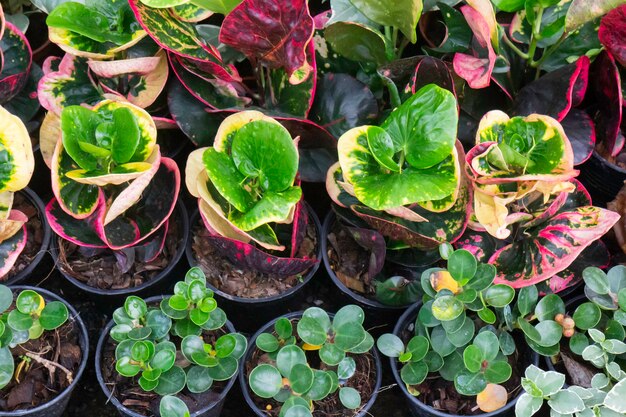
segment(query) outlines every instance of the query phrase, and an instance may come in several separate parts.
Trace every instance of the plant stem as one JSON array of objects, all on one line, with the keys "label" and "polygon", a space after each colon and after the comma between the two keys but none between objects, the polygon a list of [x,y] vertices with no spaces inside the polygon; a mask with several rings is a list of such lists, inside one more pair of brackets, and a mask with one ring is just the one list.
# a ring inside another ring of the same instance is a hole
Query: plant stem
[{"label": "plant stem", "polygon": [[540,34],[542,17],[543,15],[543,7],[539,7],[537,14],[533,23],[533,27],[529,49],[528,54],[528,59],[530,59],[530,64],[532,67],[534,61],[534,57],[536,50],[538,41],[541,39],[541,34]]},{"label": "plant stem", "polygon": [[389,91],[391,103],[394,108],[398,107],[402,104],[401,101],[397,87],[393,81],[387,77],[383,76],[381,76],[382,81]]},{"label": "plant stem", "polygon": [[539,60],[531,62],[531,66],[536,68],[539,70],[544,61],[556,51],[561,45],[567,37],[564,33],[561,38],[554,44],[544,51],[541,58]]},{"label": "plant stem", "polygon": [[528,58],[528,54],[519,49],[508,37],[509,36],[505,33],[503,37],[503,40],[512,51],[522,58],[527,60]]}]

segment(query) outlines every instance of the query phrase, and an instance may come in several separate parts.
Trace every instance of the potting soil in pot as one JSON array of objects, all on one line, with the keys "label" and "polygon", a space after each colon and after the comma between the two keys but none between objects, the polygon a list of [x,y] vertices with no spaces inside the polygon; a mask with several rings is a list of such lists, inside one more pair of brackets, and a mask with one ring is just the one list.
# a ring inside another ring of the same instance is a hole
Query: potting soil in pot
[{"label": "potting soil in pot", "polygon": [[[4,278],[8,279],[18,274],[30,265],[41,249],[44,231],[42,225],[42,221],[39,216],[37,209],[22,193],[15,193],[14,198],[13,209],[18,210],[25,214],[28,218],[28,222],[26,223],[27,235],[26,245],[13,266]],[[42,279],[45,277],[38,277]]]}]

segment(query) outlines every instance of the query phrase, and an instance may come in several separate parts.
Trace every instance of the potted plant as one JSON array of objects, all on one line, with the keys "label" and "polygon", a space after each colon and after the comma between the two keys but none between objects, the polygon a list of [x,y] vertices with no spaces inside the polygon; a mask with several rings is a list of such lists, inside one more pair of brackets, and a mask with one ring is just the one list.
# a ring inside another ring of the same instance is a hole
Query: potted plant
[{"label": "potted plant", "polygon": [[511,118],[501,111],[491,111],[482,118],[476,136],[475,145],[466,156],[466,169],[473,191],[472,215],[467,232],[455,243],[459,247],[467,249],[481,259],[495,265],[498,271],[496,282],[508,284],[516,288],[537,284],[542,293],[559,292],[582,281],[582,269],[589,265],[602,266],[607,260],[606,248],[596,241],[608,231],[619,219],[618,213],[592,206],[590,196],[575,177],[579,172],[574,169],[572,147],[560,123],[549,116],[534,114],[525,117],[517,116]]},{"label": "potted plant", "polygon": [[12,289],[1,284],[0,289],[1,330],[0,339],[0,388],[3,398],[1,414],[8,416],[47,416],[60,417],[64,412],[74,389],[79,382],[87,362],[89,346],[87,329],[76,311],[62,299],[54,294],[38,288],[17,286]]},{"label": "potted plant", "polygon": [[493,265],[479,262],[466,250],[453,250],[451,244],[443,244],[440,249],[442,257],[447,260],[447,269],[433,268],[422,273],[421,283],[425,293],[424,304],[418,303],[406,311],[391,334],[384,334],[377,341],[378,348],[385,355],[390,357],[394,377],[408,400],[412,415],[473,415],[479,409],[487,415],[510,415],[518,396],[515,387],[519,385],[519,379],[526,366],[538,363],[538,356],[516,337],[511,319],[515,290],[507,284],[495,284],[496,270]]},{"label": "potted plant", "polygon": [[[56,136],[46,136],[47,141],[54,139],[53,152],[50,161],[52,186],[54,197],[46,206],[46,215],[52,229],[58,236],[54,253],[58,261],[58,268],[70,281],[84,290],[96,294],[111,295],[143,290],[163,279],[175,267],[183,252],[186,235],[184,206],[179,202],[172,222],[168,221],[177,203],[180,180],[179,169],[172,159],[162,157],[156,141],[157,130],[153,119],[143,110],[129,103],[105,100],[90,109],[79,106],[66,106],[61,113],[60,130]],[[95,274],[89,272],[94,268],[101,273]]]},{"label": "potted plant", "polygon": [[[128,296],[123,306],[115,310],[112,321],[105,328],[98,343],[96,355],[96,371],[101,388],[123,416],[144,416],[159,415],[163,417],[206,416],[219,416],[226,395],[232,386],[239,366],[239,361],[247,347],[247,338],[236,332],[226,318],[224,311],[217,307],[212,291],[206,287],[206,278],[199,268],[193,268],[187,272],[184,280],[176,283],[173,295],[165,297],[155,297],[144,300],[135,296]],[[133,401],[139,397],[142,401]]]},{"label": "potted plant", "polygon": [[438,245],[447,240],[454,242],[465,231],[470,193],[461,168],[465,153],[456,138],[458,117],[455,96],[447,90],[432,84],[422,88],[391,113],[381,126],[364,126],[351,129],[340,137],[338,144],[339,162],[328,170],[326,186],[333,203],[334,215],[329,215],[324,223],[323,253],[328,272],[338,286],[361,305],[370,306],[383,310],[393,307],[404,307],[419,300],[421,296],[419,273],[439,260]]},{"label": "potted plant", "polygon": [[252,337],[250,347],[245,356],[245,366],[240,370],[239,378],[246,401],[256,415],[262,417],[268,414],[284,416],[297,415],[313,417],[319,413],[352,416],[365,416],[375,400],[381,383],[381,365],[375,351],[370,351],[375,341],[363,327],[365,315],[362,309],[355,305],[347,305],[332,315],[317,307],[311,307],[300,313],[292,313],[274,320],[264,326]]},{"label": "potted plant", "polygon": [[[281,124],[257,111],[244,111],[228,117],[220,126],[213,147],[197,149],[190,154],[185,168],[187,190],[197,199],[202,226],[194,228],[187,253],[190,264],[201,266],[207,275],[211,288],[230,305],[235,315],[244,303],[247,307],[242,324],[253,327],[264,317],[275,314],[274,307],[281,306],[311,279],[319,265],[319,225],[314,213],[304,204],[297,174],[299,156],[296,142]],[[252,319],[249,308],[255,312]]]}]

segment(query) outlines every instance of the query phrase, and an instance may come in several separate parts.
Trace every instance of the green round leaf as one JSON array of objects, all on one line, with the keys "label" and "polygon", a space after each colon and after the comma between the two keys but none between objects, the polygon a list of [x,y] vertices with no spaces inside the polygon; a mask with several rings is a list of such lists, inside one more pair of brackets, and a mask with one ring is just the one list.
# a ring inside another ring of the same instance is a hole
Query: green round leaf
[{"label": "green round leaf", "polygon": [[165,372],[163,372],[159,378],[159,384],[155,387],[154,392],[162,396],[175,394],[181,391],[185,387],[186,383],[186,375],[183,369],[178,366],[174,366]]},{"label": "green round leaf", "polygon": [[506,356],[512,355],[516,349],[515,342],[512,336],[506,331],[502,331],[499,336],[499,343],[501,352]]},{"label": "green round leaf", "polygon": [[24,314],[31,314],[39,311],[43,305],[44,301],[42,297],[39,294],[32,290],[23,290],[18,296],[16,300],[16,307],[18,311]]},{"label": "green round leaf", "polygon": [[161,417],[188,417],[190,413],[185,403],[177,397],[166,395],[160,400],[159,410]]},{"label": "green round leaf", "polygon": [[414,362],[422,360],[426,355],[429,349],[430,344],[427,338],[423,336],[415,336],[408,342],[407,346],[406,351],[411,353],[411,361]]},{"label": "green round leaf", "polygon": [[535,314],[539,321],[549,320],[553,320],[557,314],[565,314],[565,306],[562,300],[558,295],[554,294],[548,294],[541,299],[537,304],[535,308]]},{"label": "green round leaf", "polygon": [[448,321],[454,319],[463,313],[464,309],[464,304],[451,295],[445,295],[435,299],[432,305],[432,314],[437,320],[444,321]]},{"label": "green round leaf", "polygon": [[582,353],[587,346],[589,346],[589,340],[584,333],[576,333],[569,339],[569,344],[570,350],[574,353],[578,355],[582,355]]},{"label": "green round leaf", "polygon": [[464,323],[466,318],[466,314],[462,312],[459,316],[452,320],[446,321],[442,321],[441,323],[442,327],[447,331],[445,332],[452,333],[458,331],[462,327]]},{"label": "green round leaf", "polygon": [[14,372],[14,361],[11,353],[8,347],[2,347],[0,350],[0,388],[3,388],[12,380]]},{"label": "green round leaf", "polygon": [[192,281],[188,284],[187,295],[190,300],[197,303],[204,299],[206,292],[206,284],[201,281],[196,280]]},{"label": "green round leaf", "polygon": [[494,332],[487,330],[483,330],[474,338],[473,343],[481,352],[484,360],[491,361],[495,359],[498,353],[499,349],[499,342],[498,338]]},{"label": "green round leaf", "polygon": [[172,324],[171,318],[164,314],[161,310],[157,309],[149,310],[146,316],[146,326],[152,330],[151,334],[153,338],[157,340],[165,338],[168,334],[171,328]]},{"label": "green round leaf", "polygon": [[619,291],[618,296],[618,304],[620,308],[622,311],[626,311],[626,288],[623,288]]},{"label": "green round leaf", "polygon": [[436,351],[438,353],[443,357],[447,356],[456,350],[456,346],[449,340],[445,331],[441,326],[438,326],[433,329],[431,333],[430,342],[432,346],[432,350]]},{"label": "green round leaf", "polygon": [[255,342],[256,346],[261,350],[265,352],[273,352],[279,349],[279,342],[277,338],[273,335],[268,333],[261,333],[257,338]]},{"label": "green round leaf", "polygon": [[188,270],[185,276],[185,283],[190,284],[194,281],[199,281],[203,283],[204,284],[206,284],[206,276],[201,268],[196,266]]},{"label": "green round leaf", "polygon": [[312,317],[303,317],[298,321],[297,327],[297,331],[300,338],[306,343],[316,346],[322,345],[326,341],[327,335],[327,330],[321,322]]},{"label": "green round leaf", "polygon": [[401,378],[404,383],[408,385],[416,385],[422,383],[426,378],[429,372],[428,367],[425,362],[421,361],[419,362],[410,362],[404,365],[401,370]]},{"label": "green round leaf", "polygon": [[486,303],[494,307],[500,308],[504,307],[510,303],[513,299],[515,295],[515,290],[511,287],[505,284],[497,284],[488,288],[484,294],[484,299]]},{"label": "green round leaf", "polygon": [[482,263],[478,265],[476,272],[474,276],[466,285],[467,288],[472,289],[476,291],[482,291],[489,287],[492,284],[497,272],[495,266],[490,264],[482,264]]},{"label": "green round leaf", "polygon": [[297,364],[307,364],[306,356],[304,352],[300,347],[293,345],[282,347],[279,351],[276,360],[276,364],[278,369],[283,376],[288,377],[291,373],[292,368]]},{"label": "green round leaf", "polygon": [[168,303],[171,308],[178,311],[182,311],[186,310],[189,306],[189,304],[185,296],[178,294],[176,294],[169,298]]},{"label": "green round leaf", "polygon": [[280,372],[272,366],[267,364],[262,364],[253,369],[249,376],[249,385],[252,391],[258,396],[262,398],[271,398],[277,394],[282,387],[282,377]]},{"label": "green round leaf", "polygon": [[300,405],[293,405],[295,406],[288,408],[285,412],[281,417],[311,417],[312,415],[308,406]]},{"label": "green round leaf", "polygon": [[527,315],[533,311],[537,303],[538,299],[538,291],[535,285],[520,288],[519,292],[517,304],[521,315],[523,317]]},{"label": "green round leaf", "polygon": [[138,319],[144,316],[147,312],[147,306],[144,300],[138,297],[134,296],[130,296],[125,300],[124,307],[126,313],[130,318],[134,319]]},{"label": "green round leaf", "polygon": [[349,387],[342,387],[339,391],[339,397],[341,402],[343,406],[349,409],[357,409],[361,404],[361,397],[359,393],[356,389]]},{"label": "green round leaf", "polygon": [[472,344],[466,347],[463,353],[463,359],[465,366],[470,372],[475,373],[480,371],[482,366],[483,360],[483,354],[477,346]]},{"label": "green round leaf", "polygon": [[563,329],[559,324],[552,320],[545,320],[538,323],[535,327],[541,336],[541,340],[535,341],[541,346],[548,347],[557,344],[561,340]]},{"label": "green round leaf", "polygon": [[574,320],[576,327],[582,330],[586,330],[592,328],[597,325],[600,320],[602,314],[600,308],[595,304],[591,302],[587,302],[580,305],[575,311],[572,317]]},{"label": "green round leaf", "polygon": [[474,336],[475,332],[475,327],[474,322],[470,319],[466,317],[465,323],[459,331],[452,333],[447,333],[447,337],[451,343],[455,346],[459,348],[464,346],[471,341]]},{"label": "green round leaf", "polygon": [[158,369],[162,371],[166,371],[170,369],[174,364],[176,357],[175,351],[169,350],[160,350],[154,354],[154,356],[150,362],[150,366],[155,369]]},{"label": "green round leaf", "polygon": [[202,328],[206,330],[216,330],[224,326],[227,320],[226,314],[223,310],[219,308],[215,308],[210,314],[208,321],[203,324]]},{"label": "green round leaf", "polygon": [[454,384],[456,389],[460,394],[470,396],[477,395],[485,389],[487,385],[487,381],[485,377],[482,373],[474,373],[464,370],[457,374],[454,380]]},{"label": "green round leaf", "polygon": [[293,331],[293,327],[290,320],[284,317],[282,317],[275,322],[274,328],[276,333],[280,339],[285,340],[292,336]]},{"label": "green round leaf", "polygon": [[326,397],[331,391],[333,387],[333,380],[331,376],[328,372],[320,370],[314,370],[314,379],[313,384],[310,391],[307,393],[307,397],[313,401],[318,401]]},{"label": "green round leaf", "polygon": [[475,275],[477,268],[477,262],[475,257],[469,251],[461,249],[453,252],[448,259],[448,270],[455,280],[461,282],[468,281]]},{"label": "green round leaf", "polygon": [[68,310],[65,304],[59,301],[53,301],[46,304],[44,308],[41,313],[39,320],[42,327],[46,330],[53,330],[59,327],[67,321],[69,315]]},{"label": "green round leaf", "polygon": [[128,333],[128,337],[133,340],[143,340],[149,337],[152,333],[152,329],[149,327],[138,327],[131,329]]},{"label": "green round leaf", "polygon": [[294,393],[302,395],[307,392],[311,388],[314,381],[314,373],[312,369],[306,364],[295,364],[292,368],[289,376],[290,386]]},{"label": "green round leaf", "polygon": [[31,316],[27,314],[22,313],[16,309],[11,311],[8,315],[7,323],[13,330],[18,331],[28,331],[33,324],[33,320]]},{"label": "green round leaf", "polygon": [[319,356],[321,361],[330,366],[335,366],[339,364],[345,357],[345,351],[339,348],[333,343],[325,343],[319,351]]},{"label": "green round leaf", "polygon": [[355,323],[346,323],[335,329],[335,343],[337,347],[345,351],[349,351],[358,346],[367,338],[367,334],[362,325]]},{"label": "green round leaf", "polygon": [[490,362],[485,371],[485,377],[489,383],[500,384],[506,382],[511,376],[512,372],[512,368],[507,362],[503,361]]},{"label": "green round leaf", "polygon": [[465,367],[462,355],[455,350],[453,353],[445,357],[444,358],[444,364],[439,371],[439,375],[447,381],[454,381],[457,374],[466,368]]},{"label": "green round leaf", "polygon": [[187,317],[187,310],[175,310],[170,306],[169,301],[171,297],[168,297],[163,299],[160,303],[160,308],[163,313],[169,317],[173,319],[182,319]]},{"label": "green round leaf", "polygon": [[238,368],[238,360],[231,356],[228,356],[223,358],[218,358],[216,365],[208,368],[209,374],[214,380],[219,381],[224,381],[228,380],[234,376],[237,372]]},{"label": "green round leaf", "polygon": [[604,295],[609,293],[609,281],[607,276],[600,268],[594,267],[588,267],[583,270],[583,278],[586,285],[597,294]]},{"label": "green round leaf", "polygon": [[420,309],[418,313],[418,321],[427,327],[434,327],[440,325],[441,321],[435,318],[432,312],[432,306],[434,302],[432,299],[423,305]]},{"label": "green round leaf", "polygon": [[337,371],[337,375],[340,380],[346,380],[353,376],[356,370],[356,364],[355,360],[351,357],[346,357],[338,364]]},{"label": "green round leaf", "polygon": [[223,358],[229,356],[235,349],[237,341],[233,335],[228,334],[222,336],[217,340],[215,344],[216,356],[219,358]]},{"label": "green round leaf", "polygon": [[127,377],[132,377],[137,375],[141,370],[140,366],[131,363],[131,359],[129,356],[125,356],[116,361],[116,371],[121,375]]},{"label": "green round leaf", "polygon": [[387,333],[389,334],[384,334],[378,339],[376,343],[378,348],[384,355],[389,357],[396,358],[400,356],[404,351],[404,344],[398,336]]},{"label": "green round leaf", "polygon": [[429,351],[425,357],[423,361],[428,367],[428,372],[437,372],[442,368],[444,364],[444,360],[442,356],[437,352],[433,351]]},{"label": "green round leaf", "polygon": [[150,341],[136,341],[131,348],[131,359],[137,362],[147,362],[151,359],[153,354],[154,354],[155,350],[154,344]]},{"label": "green round leaf", "polygon": [[333,319],[332,323],[332,327],[336,329],[342,326],[347,323],[352,323],[363,324],[365,318],[365,314],[362,308],[356,305],[346,305],[337,311]]},{"label": "green round leaf", "polygon": [[10,288],[4,285],[0,285],[0,313],[4,312],[10,307],[13,302],[13,294]]}]

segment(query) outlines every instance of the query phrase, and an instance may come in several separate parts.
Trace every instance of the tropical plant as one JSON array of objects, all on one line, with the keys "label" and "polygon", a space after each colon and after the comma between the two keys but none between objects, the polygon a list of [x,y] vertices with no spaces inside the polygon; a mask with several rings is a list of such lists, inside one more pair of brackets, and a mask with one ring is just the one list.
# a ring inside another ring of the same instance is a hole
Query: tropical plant
[{"label": "tropical plant", "polygon": [[2,157],[0,181],[0,248],[0,278],[5,277],[11,269],[26,245],[27,239],[27,231],[26,224],[28,220],[27,215],[20,211],[12,209],[14,193],[26,187],[31,178],[34,168],[34,158],[32,150],[30,137],[24,123],[16,116],[0,105],[0,153]]},{"label": "tropical plant", "polygon": [[154,259],[161,251],[167,232],[167,222],[177,200],[180,181],[179,171],[174,161],[161,155],[159,147],[156,143],[157,130],[153,119],[143,110],[129,103],[104,100],[91,109],[80,106],[70,106],[63,109],[60,120],[60,133],[44,137],[51,142],[42,143],[42,149],[54,149],[49,159],[54,197],[46,207],[46,215],[51,228],[61,237],[82,247],[119,249],[142,246],[143,259]]},{"label": "tropical plant", "polygon": [[37,84],[42,76],[42,70],[33,60],[33,56],[30,44],[24,33],[28,26],[28,19],[21,15],[5,15],[1,4],[0,6],[0,51],[3,58],[0,67],[0,105],[5,107],[10,113],[18,117],[31,128],[37,127],[34,123],[29,123],[37,113],[40,107],[39,103],[36,97]]},{"label": "tropical plant", "polygon": [[[14,295],[10,288],[0,284],[0,388],[4,387],[13,380],[19,381],[22,372],[26,372],[32,360],[37,360],[37,356],[27,351],[19,356],[19,362],[16,367],[13,355],[16,347],[29,341],[39,339],[45,331],[52,331],[63,325],[67,320],[69,315],[66,305],[59,301],[46,302],[42,296],[35,291],[30,289],[21,291],[14,300]],[[22,353],[24,350],[15,350]]]},{"label": "tropical plant", "polygon": [[[248,383],[253,393],[262,398],[272,398],[281,403],[280,416],[298,415],[311,417],[315,407],[315,403],[338,391],[339,400],[344,408],[355,410],[362,406],[361,394],[354,388],[350,386],[350,381],[357,369],[355,357],[369,352],[375,341],[363,327],[364,313],[360,306],[348,305],[341,308],[332,318],[322,309],[315,307],[308,308],[297,321],[295,335],[293,331],[293,322],[286,318],[277,319],[272,333],[261,333],[256,340],[256,347],[267,354],[269,361],[258,365],[249,372]],[[317,351],[315,359],[307,358],[307,352]],[[321,360],[319,369],[314,366]]]},{"label": "tropical plant", "polygon": [[402,365],[400,375],[411,395],[420,396],[419,387],[431,372],[440,377],[453,383],[458,394],[469,396],[477,395],[477,405],[485,412],[493,411],[506,405],[508,398],[506,389],[502,386],[512,375],[511,359],[517,350],[509,325],[505,319],[515,295],[515,289],[505,284],[494,284],[497,269],[491,264],[477,262],[476,258],[466,250],[453,250],[451,244],[444,244],[439,247],[442,257],[447,260],[447,269],[433,268],[427,270],[422,274],[421,283],[425,293],[423,306],[419,309],[415,325],[415,334],[409,341],[403,341],[398,335],[384,334],[377,340],[377,346],[384,355],[397,359]]},{"label": "tropical plant", "polygon": [[[131,378],[139,375],[138,384],[146,392],[152,391],[162,397],[160,407],[162,417],[182,417],[190,414],[184,402],[171,398],[184,389],[194,393],[201,393],[210,389],[214,381],[227,381],[237,373],[239,362],[247,347],[247,339],[239,333],[228,333],[221,330],[226,323],[226,314],[218,308],[212,291],[206,287],[206,277],[199,268],[193,268],[186,273],[185,280],[176,283],[173,295],[163,298],[159,305],[152,305],[137,296],[127,297],[123,306],[114,311],[113,317],[115,324],[110,331],[110,337],[117,342],[115,353],[115,369],[120,375]],[[202,334],[216,331],[224,333],[213,342],[207,342]],[[186,361],[179,361],[180,356]]]},{"label": "tropical plant", "polygon": [[302,202],[302,191],[297,180],[298,156],[297,142],[281,124],[257,111],[245,111],[230,116],[222,123],[215,138],[214,146],[196,150],[189,155],[186,168],[186,182],[189,192],[197,198],[201,216],[211,235],[208,239],[234,262],[262,272],[269,272],[286,276],[302,273],[313,265],[317,260],[296,257],[303,238],[302,233],[308,222],[306,210]]},{"label": "tropical plant", "polygon": [[533,114],[526,117],[517,116],[512,118],[500,111],[491,111],[482,118],[477,132],[475,146],[467,153],[466,168],[474,193],[472,217],[467,233],[457,242],[458,246],[469,250],[480,258],[495,265],[498,271],[496,282],[505,283],[517,288],[540,283],[542,292],[559,291],[582,280],[582,268],[591,265],[601,266],[607,257],[605,248],[594,242],[607,232],[619,219],[619,214],[592,206],[588,193],[574,178],[579,173],[573,167],[573,154],[571,145],[561,125],[549,116]]},{"label": "tropical plant", "polygon": [[466,228],[469,191],[461,167],[464,151],[456,139],[458,117],[455,96],[447,90],[432,84],[422,88],[391,113],[381,126],[363,126],[351,129],[340,137],[338,144],[339,161],[329,169],[326,182],[327,190],[334,204],[333,208],[358,243],[376,255],[376,262],[371,262],[369,276],[374,277],[381,271],[387,256],[407,250],[415,251],[417,257],[436,250],[441,243],[458,239]]}]

